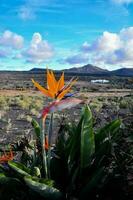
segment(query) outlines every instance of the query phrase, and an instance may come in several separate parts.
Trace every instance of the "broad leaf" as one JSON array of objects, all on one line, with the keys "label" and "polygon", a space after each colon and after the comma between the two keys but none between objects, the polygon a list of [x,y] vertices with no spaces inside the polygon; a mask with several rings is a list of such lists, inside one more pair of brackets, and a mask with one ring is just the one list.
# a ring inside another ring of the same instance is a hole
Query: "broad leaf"
[{"label": "broad leaf", "polygon": [[35,119],[32,119],[31,123],[34,128],[35,132],[37,138],[40,138],[41,130],[41,129],[38,123]]},{"label": "broad leaf", "polygon": [[115,120],[110,123],[106,125],[98,131],[95,135],[95,145],[96,149],[95,156],[95,162],[94,162],[96,166],[100,166],[103,162],[104,160],[105,162],[106,157],[109,157],[111,155],[112,151],[112,144],[114,140],[115,136],[116,137],[121,124],[120,120]]},{"label": "broad leaf", "polygon": [[104,167],[97,169],[92,175],[90,178],[90,180],[88,182],[83,188],[80,192],[79,200],[80,199],[88,199],[87,197],[89,196],[89,192],[90,192],[94,189],[98,188],[100,183],[101,183],[101,181],[105,175]]},{"label": "broad leaf", "polygon": [[104,143],[105,141],[110,140],[116,136],[120,127],[121,123],[121,121],[119,120],[115,120],[110,123],[106,125],[97,132],[95,136],[95,141],[97,149],[98,150],[100,145]]},{"label": "broad leaf", "polygon": [[[0,184],[20,184],[22,183],[16,178],[8,177],[3,173],[0,173]],[[11,186],[12,186],[13,185],[11,185]]]},{"label": "broad leaf", "polygon": [[42,196],[46,198],[48,200],[55,200],[62,199],[62,195],[60,191],[57,189],[44,183],[40,183],[39,180],[39,179],[34,180],[32,177],[25,177],[24,179],[26,183],[30,188],[38,193]]},{"label": "broad leaf", "polygon": [[27,176],[25,175],[29,176],[30,175],[30,171],[27,167],[22,164],[17,162],[9,161],[8,163],[9,167],[15,171],[20,177]]},{"label": "broad leaf", "polygon": [[68,148],[70,152],[68,162],[69,160],[69,164],[70,166],[74,164],[73,163],[79,162],[80,156],[79,157],[80,153],[80,146],[81,136],[81,132],[83,117],[81,117],[81,118],[76,128],[75,130],[74,128],[75,132],[74,131],[73,135],[70,140],[68,144],[67,143],[67,148]]},{"label": "broad leaf", "polygon": [[93,131],[92,114],[89,107],[87,105],[84,110],[83,117],[81,132],[81,168],[87,168],[85,167],[89,166],[93,153],[94,155],[95,149],[94,133]]}]

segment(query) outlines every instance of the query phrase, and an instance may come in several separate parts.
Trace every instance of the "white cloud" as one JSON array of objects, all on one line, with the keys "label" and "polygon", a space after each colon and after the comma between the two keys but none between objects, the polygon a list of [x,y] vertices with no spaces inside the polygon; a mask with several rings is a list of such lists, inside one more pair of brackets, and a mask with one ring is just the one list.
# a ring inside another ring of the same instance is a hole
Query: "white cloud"
[{"label": "white cloud", "polygon": [[111,1],[117,4],[121,4],[120,5],[122,4],[126,4],[133,3],[133,0],[113,0]]},{"label": "white cloud", "polygon": [[86,40],[81,47],[81,50],[84,52],[92,51],[103,52],[111,52],[120,48],[122,44],[122,40],[121,42],[119,35],[105,31],[102,36],[101,36],[97,39],[91,44],[89,44]]},{"label": "white cloud", "polygon": [[133,27],[123,28],[117,35],[116,33],[104,32],[102,36],[101,36],[95,41],[91,44],[86,43],[88,42],[83,43],[82,48],[81,46],[81,50],[84,54],[84,50],[86,53],[88,52],[90,59],[91,57],[92,62],[98,65],[105,66],[105,65],[108,66],[112,65],[112,67],[117,65],[119,67],[133,67],[133,47],[132,49],[133,43]]},{"label": "white cloud", "polygon": [[122,40],[128,40],[133,39],[133,27],[129,27],[127,28],[123,28],[120,32],[120,36]]},{"label": "white cloud", "polygon": [[112,33],[105,31],[107,32],[104,32],[102,36],[97,39],[90,47],[90,50],[92,50],[104,52],[111,52],[120,48],[122,44],[121,40],[120,39],[119,35],[115,34],[116,33]]},{"label": "white cloud", "polygon": [[45,61],[53,56],[53,49],[49,43],[45,40],[43,40],[41,34],[39,33],[34,33],[29,48],[28,48],[23,52],[23,56],[25,57],[27,62],[36,63],[41,63]]},{"label": "white cloud", "polygon": [[88,52],[90,49],[90,45],[86,40],[81,47],[81,50],[84,52]]},{"label": "white cloud", "polygon": [[8,30],[6,30],[0,37],[0,45],[5,46],[11,47],[13,49],[21,49],[23,47],[24,39],[22,36],[12,32]]},{"label": "white cloud", "polygon": [[34,12],[32,8],[24,6],[20,7],[20,8],[18,12],[18,15],[22,20],[33,19],[36,17]]},{"label": "white cloud", "polygon": [[0,58],[7,58],[24,61],[32,63],[38,63],[38,64],[43,62],[46,61],[53,56],[53,49],[49,43],[45,40],[44,41],[40,33],[34,33],[32,38],[31,42],[24,47],[24,39],[22,36],[7,30],[0,36],[0,47],[1,45],[0,52]]},{"label": "white cloud", "polygon": [[35,19],[37,17],[38,13],[42,12],[47,13],[51,13],[60,14],[64,13],[63,8],[64,8],[64,4],[57,3],[55,0],[24,0],[23,5],[21,5],[17,11],[18,17],[23,20],[28,20]]}]

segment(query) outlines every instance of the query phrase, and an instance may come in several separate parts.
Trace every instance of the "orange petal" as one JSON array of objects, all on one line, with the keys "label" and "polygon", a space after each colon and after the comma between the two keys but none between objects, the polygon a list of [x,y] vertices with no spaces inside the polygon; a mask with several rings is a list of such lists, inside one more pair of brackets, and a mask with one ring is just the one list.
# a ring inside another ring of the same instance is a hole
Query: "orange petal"
[{"label": "orange petal", "polygon": [[52,77],[55,84],[57,84],[57,81],[54,74],[52,70],[51,71],[51,77]]},{"label": "orange petal", "polygon": [[35,87],[39,89],[37,90],[39,90],[45,95],[49,97],[54,98],[54,96],[55,95],[51,94],[51,92],[50,92],[44,88],[38,83],[36,81],[35,82],[33,78],[32,81]]},{"label": "orange petal", "polygon": [[57,99],[61,100],[70,90],[73,85],[74,85],[77,80],[76,78],[75,80],[74,80],[68,84],[68,86],[64,89],[63,90],[58,96]]},{"label": "orange petal", "polygon": [[53,93],[54,96],[56,96],[57,90],[58,88],[57,87],[58,83],[55,78],[55,76],[53,72],[54,71],[49,71],[47,68],[47,86],[50,92]]},{"label": "orange petal", "polygon": [[60,91],[64,86],[64,72],[63,72],[58,82],[58,91]]},{"label": "orange petal", "polygon": [[55,91],[55,94],[57,94],[58,90],[58,81],[57,81],[53,72],[52,70],[51,72],[51,76],[52,76],[55,88],[54,87]]},{"label": "orange petal", "polygon": [[50,71],[47,69],[47,88],[52,91],[53,91],[55,86],[54,85],[54,81],[52,76],[51,75]]},{"label": "orange petal", "polygon": [[64,90],[58,95],[57,99],[61,100],[70,90],[71,87],[69,86],[68,88]]}]

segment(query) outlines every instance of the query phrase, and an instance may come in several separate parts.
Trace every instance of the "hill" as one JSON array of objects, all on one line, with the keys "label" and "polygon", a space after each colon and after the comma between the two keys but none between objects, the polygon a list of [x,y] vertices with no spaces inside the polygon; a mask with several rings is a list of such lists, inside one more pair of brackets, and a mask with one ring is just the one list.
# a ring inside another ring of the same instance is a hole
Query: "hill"
[{"label": "hill", "polygon": [[112,76],[113,75],[120,76],[133,76],[133,68],[122,68],[117,70],[111,71]]},{"label": "hill", "polygon": [[99,67],[91,65],[92,64],[87,64],[87,65],[80,67],[76,68],[78,67],[71,68],[69,69],[65,69],[66,72],[72,72],[81,73],[96,74],[103,74],[108,72],[108,70],[103,69]]},{"label": "hill", "polygon": [[[101,67],[94,66],[90,64],[86,64],[88,65],[85,65],[81,67],[74,67],[69,69],[65,69],[62,71],[65,71],[67,73],[71,73],[75,74],[74,73],[93,75],[97,75],[112,76],[133,76],[133,68],[123,68],[111,71],[105,69],[99,68]],[[45,71],[47,69],[38,68],[34,68],[30,70],[30,72],[37,73],[41,73]],[[60,70],[57,70],[57,72],[60,72]]]}]

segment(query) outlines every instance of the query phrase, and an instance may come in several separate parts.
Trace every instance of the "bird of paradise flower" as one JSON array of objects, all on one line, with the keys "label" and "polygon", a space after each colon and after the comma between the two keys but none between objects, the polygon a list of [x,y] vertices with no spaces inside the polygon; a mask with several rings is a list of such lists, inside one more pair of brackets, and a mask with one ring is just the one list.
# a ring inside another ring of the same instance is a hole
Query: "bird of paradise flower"
[{"label": "bird of paradise flower", "polygon": [[[43,161],[46,174],[47,178],[48,176],[48,169],[47,165],[49,162],[50,158],[50,154],[51,140],[53,132],[52,130],[53,122],[53,113],[57,111],[61,111],[64,109],[73,107],[81,103],[82,101],[82,100],[75,98],[71,98],[72,95],[68,95],[67,95],[77,80],[77,77],[76,79],[72,78],[67,85],[65,85],[64,76],[64,71],[62,74],[59,80],[57,81],[53,72],[47,69],[47,88],[42,87],[40,84],[33,79],[32,78],[33,85],[46,96],[51,98],[55,100],[43,109],[41,117],[42,117],[42,149]],[[45,122],[46,118],[49,113],[52,113],[51,116],[49,127],[49,129],[48,136],[46,136],[44,132],[45,130]],[[48,162],[46,158],[46,148],[48,151]],[[65,98],[66,95],[68,96]]]},{"label": "bird of paradise flower", "polygon": [[[47,69],[47,89],[46,89],[43,87],[37,82],[32,79],[32,81],[35,87],[39,89],[45,96],[50,97],[56,100],[52,102],[52,103],[44,108],[42,114],[43,121],[45,121],[46,118],[49,113],[52,113],[56,111],[60,111],[64,109],[73,107],[82,102],[82,100],[75,98],[70,98],[72,95],[73,94],[68,94],[70,95],[66,96],[68,92],[69,92],[71,88],[77,80],[77,77],[76,79],[72,78],[67,85],[65,85],[64,76],[64,71],[62,74],[59,80],[57,81],[54,74],[52,70],[51,71]],[[49,139],[46,139],[45,138],[47,144],[51,144],[50,143],[51,140],[49,140],[51,138],[49,134]],[[65,96],[68,97],[68,98],[64,99]],[[46,145],[48,149],[48,145]]]},{"label": "bird of paradise flower", "polygon": [[54,71],[51,71],[47,69],[47,88],[42,87],[40,84],[33,79],[32,80],[33,83],[35,87],[39,90],[46,96],[57,100],[61,100],[70,90],[73,85],[74,85],[77,80],[77,77],[75,80],[73,77],[67,85],[65,85],[64,76],[64,71],[62,74],[59,80],[57,81],[53,72]]}]

